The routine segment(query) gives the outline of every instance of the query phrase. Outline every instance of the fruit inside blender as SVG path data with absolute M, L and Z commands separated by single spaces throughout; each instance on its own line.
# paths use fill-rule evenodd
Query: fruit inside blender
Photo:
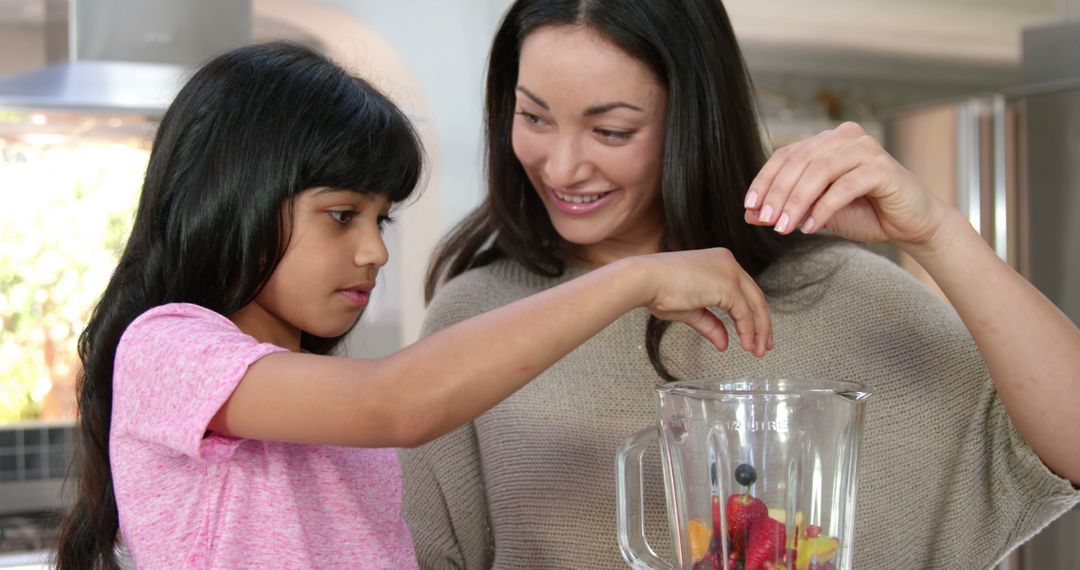
M 687 534 L 694 570 L 835 570 L 834 560 L 841 544 L 837 537 L 822 536 L 822 526 L 815 523 L 808 524 L 802 511 L 794 514 L 794 531 L 789 538 L 787 530 L 787 512 L 780 508 L 771 508 L 760 499 L 751 495 L 752 488 L 757 479 L 756 469 L 752 465 L 744 463 L 735 468 L 734 479 L 745 491 L 727 496 L 723 516 L 721 512 L 716 464 L 712 462 L 712 522 L 694 518 L 688 522 Z M 722 517 L 728 532 L 727 544 L 721 545 L 722 529 Z

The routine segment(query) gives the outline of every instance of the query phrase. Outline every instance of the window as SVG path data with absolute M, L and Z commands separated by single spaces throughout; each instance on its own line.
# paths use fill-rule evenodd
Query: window
M 71 419 L 74 415 L 75 380 L 78 370 L 77 339 L 113 271 L 130 230 L 156 124 L 146 118 L 90 115 L 55 111 L 0 111 L 0 423 L 36 419 Z

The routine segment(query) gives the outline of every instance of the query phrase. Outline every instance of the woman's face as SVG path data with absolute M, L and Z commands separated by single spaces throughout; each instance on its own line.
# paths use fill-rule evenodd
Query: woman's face
M 512 127 L 512 146 L 561 237 L 575 246 L 576 254 L 587 262 L 600 265 L 626 256 L 658 251 L 665 226 L 660 191 L 668 93 L 648 67 L 585 26 L 553 26 L 538 29 L 527 36 L 522 45 L 518 75 L 516 115 Z

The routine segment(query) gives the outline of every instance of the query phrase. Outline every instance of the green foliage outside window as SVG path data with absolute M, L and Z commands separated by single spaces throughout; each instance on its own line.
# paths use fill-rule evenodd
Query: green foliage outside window
M 138 145 L 82 142 L 74 145 L 70 137 L 52 137 L 0 139 L 0 423 L 18 420 L 73 417 L 74 380 L 79 366 L 76 350 L 78 336 L 111 275 L 129 233 L 149 152 Z

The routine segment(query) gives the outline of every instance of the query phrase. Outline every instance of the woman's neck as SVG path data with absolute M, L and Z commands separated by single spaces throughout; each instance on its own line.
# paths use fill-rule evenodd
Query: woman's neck
M 595 244 L 582 245 L 571 244 L 571 256 L 566 259 L 566 264 L 572 266 L 599 267 L 627 257 L 653 254 L 661 251 L 661 237 L 646 241 L 641 240 L 629 241 L 611 239 Z

